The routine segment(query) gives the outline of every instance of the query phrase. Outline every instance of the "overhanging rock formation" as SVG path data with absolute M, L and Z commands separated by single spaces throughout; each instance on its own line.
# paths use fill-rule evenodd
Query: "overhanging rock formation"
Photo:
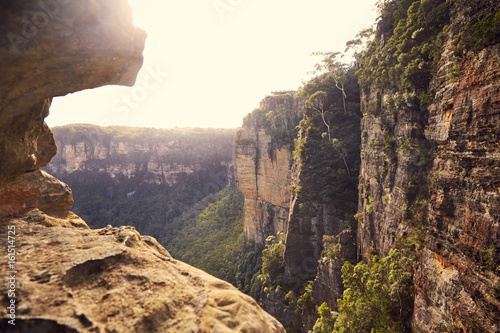
M 0 284 L 0 330 L 12 332 L 272 332 L 284 332 L 283 327 L 248 297 L 229 284 L 174 259 L 152 237 L 142 236 L 130 227 L 90 230 L 84 221 L 69 211 L 73 200 L 71 190 L 64 184 L 38 169 L 47 164 L 57 151 L 51 131 L 43 120 L 48 114 L 52 97 L 110 84 L 133 85 L 143 60 L 142 55 L 146 33 L 132 25 L 131 9 L 125 0 L 39 0 L 5 0 L 0 5 L 0 246 L 5 259 L 9 247 L 16 250 L 11 257 L 13 284 Z M 14 325 L 9 324 L 15 315 Z

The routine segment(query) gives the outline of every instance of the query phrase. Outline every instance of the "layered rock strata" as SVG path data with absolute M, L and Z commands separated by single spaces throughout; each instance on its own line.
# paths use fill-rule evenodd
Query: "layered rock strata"
M 114 178 L 123 176 L 129 178 L 141 175 L 142 182 L 171 185 L 177 183 L 184 176 L 209 169 L 215 165 L 227 167 L 231 162 L 232 142 L 235 134 L 231 130 L 221 131 L 197 131 L 193 129 L 149 129 L 117 126 L 103 127 L 93 125 L 76 124 L 52 128 L 58 149 L 58 152 L 44 170 L 63 180 L 75 171 L 85 171 L 93 174 L 104 173 Z M 192 153 L 186 151 L 186 147 L 193 144 L 198 144 L 197 149 L 204 152 L 203 156 L 196 156 L 196 152 Z
M 422 245 L 418 245 L 418 261 L 414 281 L 416 292 L 412 325 L 415 332 L 427 331 L 470 332 L 498 332 L 500 319 L 499 285 L 500 277 L 498 256 L 500 249 L 499 225 L 500 215 L 499 208 L 500 160 L 498 140 L 500 136 L 500 48 L 495 40 L 478 52 L 466 51 L 462 54 L 456 54 L 456 42 L 464 32 L 467 24 L 471 25 L 498 11 L 498 5 L 487 1 L 477 1 L 473 3 L 449 3 L 451 24 L 446 31 L 437 72 L 429 87 L 434 99 L 425 112 L 406 105 L 397 110 L 389 110 L 385 101 L 396 92 L 379 90 L 366 85 L 362 91 L 362 161 L 359 190 L 359 211 L 362 215 L 358 227 L 357 242 L 359 259 L 368 252 L 386 255 L 391 248 L 416 238 L 426 238 Z
M 413 327 L 417 329 L 432 331 L 445 328 L 450 331 L 479 332 L 500 332 L 500 129 L 500 44 L 491 45 L 477 53 L 469 52 L 463 55 L 459 65 L 460 73 L 457 79 L 449 75 L 450 70 L 456 63 L 453 53 L 453 41 L 468 22 L 474 23 L 499 10 L 498 4 L 492 8 L 490 2 L 482 1 L 472 8 L 465 8 L 458 5 L 452 7 L 453 23 L 444 46 L 438 73 L 432 85 L 436 97 L 429 109 L 429 123 L 425 134 L 428 139 L 436 142 L 437 147 L 431 175 L 428 223 L 428 234 L 415 279 L 416 295 Z
M 244 229 L 246 238 L 259 243 L 264 243 L 267 236 L 274 235 L 278 232 L 286 230 L 290 201 L 290 174 L 290 153 L 288 147 L 279 148 L 274 146 L 270 136 L 262 129 L 251 127 L 243 127 L 236 135 L 234 155 L 238 187 L 245 197 L 244 206 Z

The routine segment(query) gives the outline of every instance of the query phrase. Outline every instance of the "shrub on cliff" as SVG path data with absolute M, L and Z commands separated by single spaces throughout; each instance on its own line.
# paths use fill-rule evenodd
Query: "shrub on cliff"
M 421 96 L 421 104 L 424 104 L 426 95 L 421 93 L 427 91 L 430 79 L 435 74 L 440 54 L 443 37 L 449 23 L 449 13 L 447 1 L 441 0 L 429 0 L 419 1 L 406 0 L 402 1 L 384 1 L 379 3 L 381 20 L 378 27 L 380 33 L 358 57 L 361 67 L 357 72 L 362 83 L 372 84 L 376 87 L 383 88 L 398 87 L 405 90 L 415 92 Z
M 332 333 L 383 333 L 406 332 L 410 330 L 409 325 L 413 307 L 413 294 L 411 269 L 413 265 L 413 261 L 403 255 L 397 250 L 392 250 L 387 257 L 381 259 L 374 255 L 368 264 L 360 262 L 355 266 L 346 261 L 342 269 L 342 276 L 345 289 L 343 298 L 338 300 L 340 305 L 338 314 L 332 313 L 327 307 L 322 305 L 319 309 L 320 317 L 313 329 L 313 333 L 326 332 L 324 328 L 331 328 L 334 321 Z

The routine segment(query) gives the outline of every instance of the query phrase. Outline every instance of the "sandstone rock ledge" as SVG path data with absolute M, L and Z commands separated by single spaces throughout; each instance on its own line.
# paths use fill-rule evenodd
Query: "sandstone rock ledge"
M 152 237 L 142 236 L 132 227 L 106 228 L 92 231 L 84 226 L 79 228 L 47 227 L 42 224 L 46 214 L 36 209 L 19 218 L 4 219 L 0 221 L 1 249 L 7 249 L 7 227 L 13 225 L 16 230 L 16 326 L 7 323 L 7 284 L 1 283 L 0 332 L 12 332 L 187 332 L 285 332 L 280 323 L 262 310 L 252 298 L 243 294 L 230 284 L 172 258 L 168 252 Z
M 0 2 L 0 252 L 1 259 L 0 286 L 0 332 L 27 332 L 32 333 L 85 332 L 119 333 L 136 332 L 284 332 L 283 326 L 261 309 L 253 299 L 243 294 L 231 285 L 176 260 L 155 240 L 127 227 L 90 230 L 86 223 L 70 211 L 74 199 L 68 186 L 39 169 L 47 164 L 56 153 L 54 138 L 44 119 L 48 114 L 52 97 L 111 84 L 132 86 L 142 65 L 146 33 L 132 24 L 132 11 L 126 0 L 5 0 Z M 15 225 L 15 273 L 10 273 L 7 263 L 8 228 Z M 15 326 L 9 324 L 8 309 L 11 300 L 15 300 Z M 15 297 L 10 295 L 7 279 L 11 274 L 15 274 Z

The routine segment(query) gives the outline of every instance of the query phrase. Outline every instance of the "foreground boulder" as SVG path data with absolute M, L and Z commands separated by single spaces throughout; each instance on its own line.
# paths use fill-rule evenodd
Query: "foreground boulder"
M 19 218 L 3 220 L 1 224 L 1 233 L 6 236 L 8 227 L 15 226 L 17 251 L 15 268 L 16 288 L 16 312 L 15 327 L 8 323 L 6 298 L 2 300 L 0 331 L 11 332 L 248 332 L 284 332 L 282 325 L 261 309 L 252 298 L 242 293 L 228 283 L 172 258 L 168 252 L 152 237 L 142 236 L 132 227 L 108 228 L 93 230 L 84 228 L 45 227 L 43 221 L 48 217 L 36 209 Z M 2 295 L 7 295 L 6 285 L 2 284 L 0 291 Z M 6 241 L 2 238 L 2 248 L 7 248 Z

